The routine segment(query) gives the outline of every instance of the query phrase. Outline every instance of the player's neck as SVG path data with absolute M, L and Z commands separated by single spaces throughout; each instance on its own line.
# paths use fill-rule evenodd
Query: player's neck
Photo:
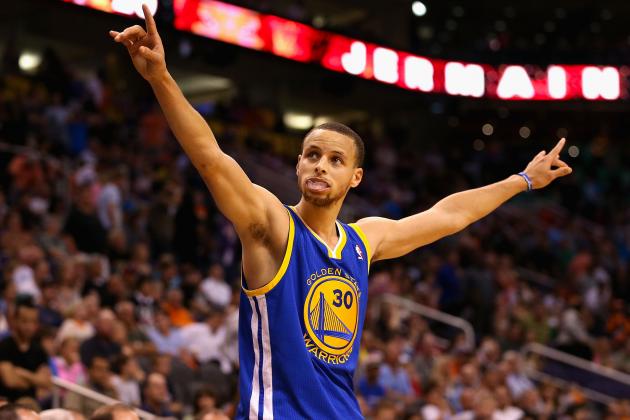
M 335 223 L 341 208 L 342 202 L 336 203 L 328 207 L 317 207 L 306 201 L 302 198 L 298 204 L 294 208 L 297 213 L 303 221 L 307 224 L 310 229 L 327 242 L 335 242 L 338 237 Z

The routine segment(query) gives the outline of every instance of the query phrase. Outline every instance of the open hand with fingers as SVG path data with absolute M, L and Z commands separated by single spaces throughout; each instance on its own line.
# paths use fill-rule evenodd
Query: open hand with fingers
M 135 25 L 127 28 L 120 32 L 111 30 L 109 34 L 116 42 L 121 43 L 126 47 L 130 55 L 135 68 L 141 75 L 145 79 L 150 82 L 158 79 L 167 73 L 165 59 L 165 55 L 163 45 L 157 30 L 155 21 L 149 10 L 147 5 L 143 4 L 142 8 L 144 13 L 146 25 L 146 30 L 139 25 Z
M 528 165 L 524 172 L 531 179 L 532 189 L 537 189 L 544 188 L 557 178 L 570 174 L 572 170 L 569 165 L 560 159 L 560 153 L 565 143 L 565 139 L 563 137 L 552 150 L 548 154 L 544 150 L 537 154 L 534 158 Z

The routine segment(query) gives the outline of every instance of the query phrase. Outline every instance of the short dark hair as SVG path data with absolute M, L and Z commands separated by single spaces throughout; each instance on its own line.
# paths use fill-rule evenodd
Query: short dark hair
M 305 136 L 302 143 L 302 149 L 305 141 L 315 130 L 324 130 L 333 131 L 346 136 L 353 140 L 355 147 L 356 157 L 355 161 L 356 167 L 362 167 L 364 162 L 365 152 L 365 146 L 361 137 L 351 128 L 341 123 L 332 121 L 324 123 L 312 128 Z
M 29 408 L 23 405 L 15 403 L 8 403 L 0 407 L 0 420 L 20 420 L 20 416 L 18 410 L 22 409 L 25 410 L 30 410 Z
M 93 355 L 88 361 L 87 365 L 88 369 L 92 369 L 94 366 L 96 361 L 104 361 L 108 364 L 108 369 L 111 369 L 111 364 L 110 359 L 102 355 Z
M 14 312 L 14 316 L 18 316 L 20 308 L 25 308 L 29 309 L 36 310 L 38 309 L 34 302 L 34 301 L 31 295 L 18 295 L 15 302 Z
M 200 411 L 199 403 L 203 397 L 209 397 L 215 399 L 217 407 L 220 403 L 219 398 L 215 390 L 211 388 L 206 386 L 198 390 L 195 394 L 193 400 L 193 408 L 196 413 Z

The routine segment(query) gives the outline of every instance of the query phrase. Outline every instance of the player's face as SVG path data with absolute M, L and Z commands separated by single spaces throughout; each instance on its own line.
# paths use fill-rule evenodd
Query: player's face
M 299 188 L 305 200 L 318 207 L 327 207 L 344 198 L 350 188 L 356 187 L 362 179 L 363 169 L 355 167 L 356 157 L 356 149 L 352 139 L 342 134 L 328 130 L 314 130 L 304 142 L 302 153 L 298 158 L 297 171 Z

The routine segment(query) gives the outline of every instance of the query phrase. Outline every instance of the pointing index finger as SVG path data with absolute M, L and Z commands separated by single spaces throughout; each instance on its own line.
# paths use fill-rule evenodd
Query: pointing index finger
M 550 154 L 555 154 L 556 156 L 559 155 L 565 143 L 565 138 L 562 138 L 557 144 L 554 148 Z
M 145 19 L 146 24 L 147 32 L 150 35 L 157 35 L 157 30 L 155 21 L 150 11 L 148 6 L 145 4 L 143 4 L 142 7 Z

